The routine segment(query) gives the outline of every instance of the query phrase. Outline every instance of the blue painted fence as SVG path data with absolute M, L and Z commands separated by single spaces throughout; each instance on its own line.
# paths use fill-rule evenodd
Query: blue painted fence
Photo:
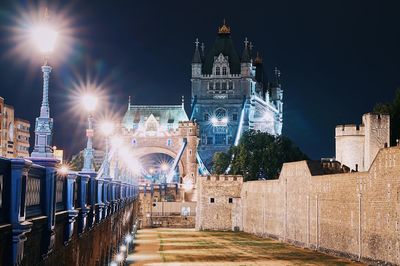
M 70 241 L 73 233 L 74 226 L 78 226 L 78 233 L 81 234 L 91 229 L 103 220 L 115 213 L 138 197 L 138 190 L 136 186 L 119 181 L 96 179 L 96 173 L 76 173 L 72 172 L 65 175 L 57 174 L 57 159 L 10 159 L 0 158 L 0 230 L 11 232 L 12 236 L 6 245 L 0 247 L 0 257 L 4 257 L 2 262 L 6 265 L 19 265 L 23 259 L 24 251 L 25 234 L 30 232 L 32 225 L 30 221 L 36 217 L 47 217 L 47 229 L 42 232 L 46 242 L 41 251 L 43 256 L 52 252 L 56 238 L 61 237 L 66 245 Z M 64 236 L 55 235 L 55 212 L 67 212 L 68 222 Z M 11 256 L 7 254 L 7 250 L 11 252 Z

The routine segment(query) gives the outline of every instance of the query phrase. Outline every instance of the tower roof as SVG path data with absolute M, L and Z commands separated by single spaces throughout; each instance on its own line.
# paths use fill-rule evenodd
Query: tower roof
M 214 59 L 214 57 L 218 57 L 221 52 L 224 56 L 228 56 L 229 65 L 230 69 L 230 73 L 235 74 L 240 74 L 240 59 L 236 51 L 230 35 L 230 27 L 224 23 L 220 28 L 219 26 L 218 34 L 213 46 L 207 54 L 204 61 L 203 68 L 203 74 L 212 74 L 212 70 Z
M 249 63 L 251 62 L 251 58 L 249 48 L 249 42 L 246 36 L 244 43 L 245 44 L 242 55 L 241 62 L 245 63 Z
M 199 49 L 199 42 L 197 38 L 196 39 L 195 45 L 195 50 L 192 61 L 192 64 L 201 64 L 202 62 L 202 60 Z

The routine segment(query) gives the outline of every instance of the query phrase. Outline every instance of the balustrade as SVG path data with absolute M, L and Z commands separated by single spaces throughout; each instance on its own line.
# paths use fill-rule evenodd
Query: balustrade
M 10 229 L 13 237 L 10 241 L 12 256 L 4 263 L 0 258 L 0 263 L 15 265 L 20 263 L 23 256 L 23 247 L 26 240 L 25 234 L 30 231 L 34 220 L 40 217 L 46 217 L 45 223 L 48 230 L 41 230 L 42 238 L 48 240 L 41 243 L 41 255 L 44 257 L 51 253 L 54 247 L 56 237 L 62 237 L 65 244 L 69 242 L 74 232 L 74 223 L 78 220 L 78 234 L 82 233 L 125 206 L 128 202 L 136 197 L 134 185 L 108 180 L 100 180 L 93 176 L 83 174 L 71 173 L 65 176 L 57 174 L 54 159 L 33 162 L 23 159 L 10 159 L 0 158 L 0 225 L 10 224 Z M 56 235 L 55 231 L 56 215 L 66 210 L 66 230 L 64 236 Z M 91 214 L 101 219 L 90 219 Z

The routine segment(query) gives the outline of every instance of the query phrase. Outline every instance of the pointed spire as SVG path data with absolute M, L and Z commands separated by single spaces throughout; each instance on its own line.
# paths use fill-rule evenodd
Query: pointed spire
M 205 47 L 204 42 L 202 42 L 201 47 L 201 56 L 203 60 L 205 56 Z
M 256 57 L 254 60 L 254 64 L 258 65 L 261 64 L 262 64 L 262 58 L 260 54 L 258 53 L 260 52 L 257 52 Z
M 181 99 L 182 108 L 184 108 L 184 94 L 183 96 L 182 94 Z
M 223 24 L 222 26 L 218 28 L 218 34 L 230 34 L 230 28 L 226 23 L 225 17 L 223 20 Z
M 199 48 L 199 43 L 198 38 L 196 38 L 195 45 L 195 50 L 194 55 L 192 60 L 192 64 L 201 64 L 202 62 L 200 53 Z
M 128 110 L 131 110 L 131 96 L 129 96 L 128 99 Z
M 248 38 L 246 37 L 244 41 L 245 46 L 244 47 L 241 60 L 242 63 L 249 63 L 251 62 L 251 58 L 250 56 L 248 44 L 249 44 Z
M 279 86 L 280 84 L 280 78 L 281 74 L 280 70 L 276 67 L 275 66 L 274 73 L 274 82 L 276 86 Z

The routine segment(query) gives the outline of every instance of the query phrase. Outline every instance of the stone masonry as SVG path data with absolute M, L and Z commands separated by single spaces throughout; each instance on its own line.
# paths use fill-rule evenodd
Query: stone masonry
M 243 183 L 243 178 L 239 176 L 221 175 L 219 176 L 203 176 L 198 178 L 197 187 L 197 204 L 196 227 L 197 230 L 238 230 L 241 223 L 241 215 L 237 215 L 240 213 L 241 200 L 240 195 Z

